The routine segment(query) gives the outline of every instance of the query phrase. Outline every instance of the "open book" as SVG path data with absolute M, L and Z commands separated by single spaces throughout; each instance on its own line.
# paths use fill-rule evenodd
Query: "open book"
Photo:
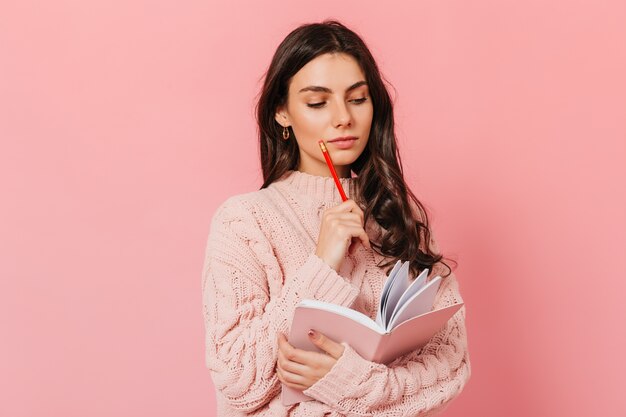
M 303 299 L 296 307 L 288 339 L 289 343 L 299 349 L 323 352 L 310 341 L 308 334 L 309 329 L 316 330 L 337 342 L 347 342 L 362 358 L 379 363 L 388 364 L 401 355 L 423 347 L 464 304 L 460 303 L 433 310 L 433 303 L 442 278 L 438 275 L 427 282 L 428 268 L 421 272 L 417 278 L 411 280 L 408 275 L 409 263 L 398 261 L 388 276 L 382 291 L 375 321 L 364 314 L 350 308 L 317 300 Z M 313 399 L 299 391 L 282 384 L 281 401 L 286 406 Z

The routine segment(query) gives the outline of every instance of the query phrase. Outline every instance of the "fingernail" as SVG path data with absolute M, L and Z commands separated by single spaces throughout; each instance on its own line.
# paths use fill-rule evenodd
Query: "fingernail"
M 312 330 L 309 330 L 308 335 L 312 338 L 316 338 L 317 334 L 314 330 L 310 329 Z

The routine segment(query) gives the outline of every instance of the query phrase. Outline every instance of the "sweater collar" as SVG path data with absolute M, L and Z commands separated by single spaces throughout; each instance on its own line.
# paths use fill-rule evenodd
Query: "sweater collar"
M 300 193 L 305 194 L 319 202 L 336 202 L 341 203 L 342 199 L 332 176 L 318 176 L 295 170 L 289 170 L 274 182 L 282 184 Z M 355 179 L 354 177 L 351 178 L 338 178 L 348 199 L 354 195 Z

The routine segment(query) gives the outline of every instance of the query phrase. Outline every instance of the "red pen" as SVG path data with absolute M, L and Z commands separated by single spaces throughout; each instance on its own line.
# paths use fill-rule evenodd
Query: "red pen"
M 321 138 L 318 142 L 327 164 L 334 179 L 336 185 L 343 201 L 345 202 L 347 199 L 340 181 L 337 175 L 333 164 L 330 158 L 330 156 L 323 140 Z

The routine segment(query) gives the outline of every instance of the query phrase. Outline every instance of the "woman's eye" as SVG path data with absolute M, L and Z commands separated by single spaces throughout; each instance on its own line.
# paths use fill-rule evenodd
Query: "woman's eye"
M 320 102 L 316 103 L 307 103 L 307 106 L 313 108 L 318 108 L 322 107 L 325 103 L 326 102 Z M 356 104 L 361 104 L 367 100 L 367 96 L 362 98 L 350 100 L 352 102 Z

